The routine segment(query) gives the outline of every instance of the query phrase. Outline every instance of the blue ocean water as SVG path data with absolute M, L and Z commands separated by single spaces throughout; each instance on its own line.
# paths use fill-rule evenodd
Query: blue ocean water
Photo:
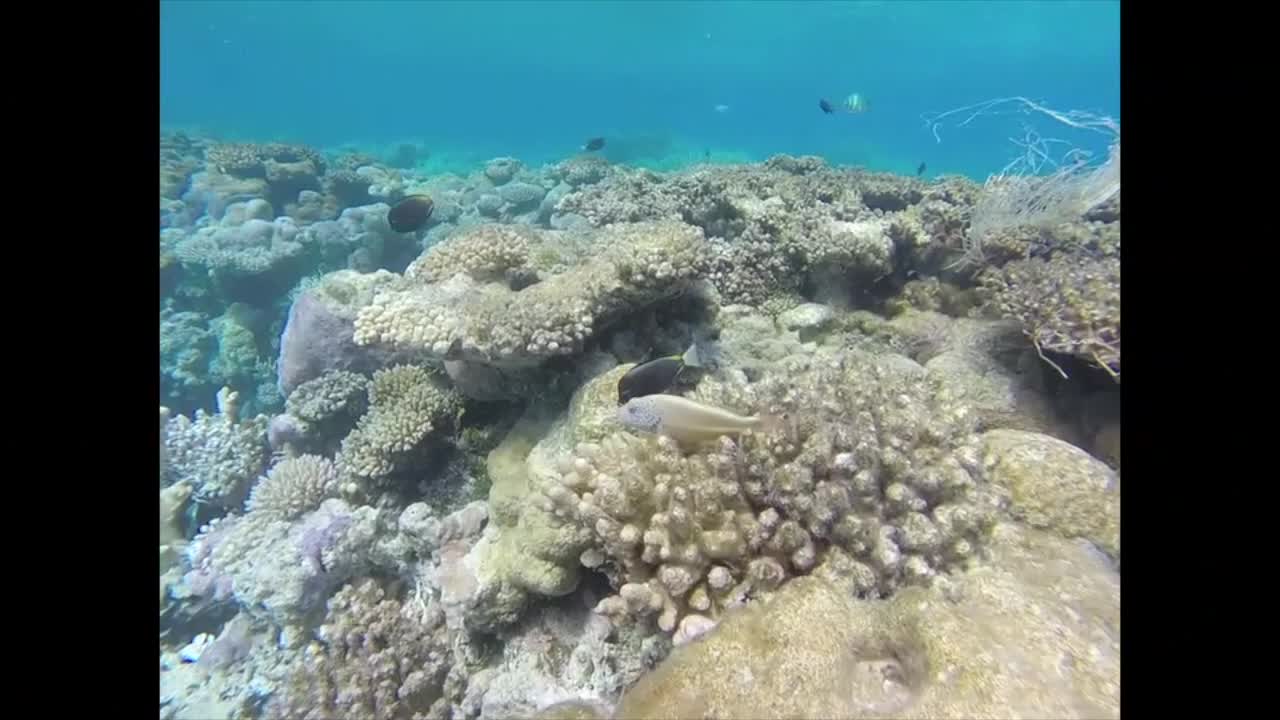
M 1047 137 L 1070 130 L 1041 118 L 988 117 L 965 127 L 942 127 L 940 143 L 920 117 L 999 97 L 1024 96 L 1060 110 L 1079 110 L 1119 118 L 1119 5 L 1118 1 L 842 2 L 740 2 L 364 1 L 165 0 L 160 3 L 161 127 L 197 129 L 229 139 L 284 140 L 326 148 L 351 147 L 375 151 L 407 140 L 430 150 L 423 170 L 467 172 L 493 156 L 516 156 L 531 166 L 564 158 L 593 136 L 608 137 L 605 156 L 616 162 L 670 170 L 709 158 L 715 162 L 757 161 L 777 153 L 821 155 L 830 161 L 910 174 L 924 161 L 930 174 L 957 173 L 980 179 L 1006 165 L 1026 120 Z M 855 91 L 870 100 L 870 113 L 823 115 L 818 98 L 838 103 Z M 1096 151 L 1105 148 L 1106 136 L 1079 133 L 1063 139 Z

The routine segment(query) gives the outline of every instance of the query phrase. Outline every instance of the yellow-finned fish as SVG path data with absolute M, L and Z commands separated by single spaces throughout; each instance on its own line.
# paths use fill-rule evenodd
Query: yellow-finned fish
M 742 416 L 721 408 L 708 405 L 676 395 L 654 394 L 631 399 L 618 409 L 618 418 L 622 424 L 632 429 L 669 436 L 682 445 L 694 445 L 716 439 L 723 435 L 734 435 L 749 430 L 769 431 L 780 427 L 780 419 L 770 415 Z
M 676 355 L 657 358 L 635 366 L 620 379 L 618 385 L 618 403 L 622 404 L 636 397 L 660 393 L 669 389 L 685 367 L 702 368 L 714 367 L 717 362 L 719 351 L 713 344 L 695 336 L 694 342 L 683 355 Z

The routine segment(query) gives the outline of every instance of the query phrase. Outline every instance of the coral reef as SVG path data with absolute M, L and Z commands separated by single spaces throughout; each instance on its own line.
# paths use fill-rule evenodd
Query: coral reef
M 788 360 L 780 370 L 750 385 L 703 380 L 692 398 L 742 413 L 767 412 L 788 417 L 789 431 L 779 437 L 746 432 L 737 441 L 724 436 L 711 448 L 686 456 L 668 439 L 615 433 L 598 443 L 579 444 L 574 457 L 562 461 L 560 482 L 543 488 L 557 516 L 594 532 L 595 550 L 583 553 L 582 562 L 607 574 L 620 593 L 597 607 L 607 614 L 655 614 L 661 630 L 684 633 L 753 596 L 772 591 L 791 576 L 811 571 L 825 547 L 838 546 L 856 560 L 863 594 L 888 595 L 900 585 L 925 582 L 938 573 L 962 566 L 975 557 L 995 516 L 997 498 L 975 479 L 977 449 L 972 414 L 919 366 L 901 357 L 854 351 L 832 361 Z
M 465 262 L 449 280 L 436 284 L 418 283 L 416 274 L 377 294 L 372 303 L 359 311 L 355 321 L 355 341 L 361 345 L 387 345 L 399 349 L 421 350 L 437 357 L 513 367 L 535 365 L 548 358 L 579 353 L 588 338 L 625 315 L 688 290 L 706 268 L 707 246 L 699 228 L 671 222 L 611 226 L 600 231 L 593 241 L 597 254 L 571 270 L 551 275 L 516 291 L 502 283 L 481 283 L 460 271 L 467 269 L 490 271 L 520 254 L 497 250 Z M 482 230 L 473 235 L 457 235 L 427 251 L 428 256 L 415 264 L 415 269 L 435 278 L 452 274 L 445 264 L 466 255 L 450 249 L 455 244 L 473 247 L 501 241 L 507 234 Z
M 854 600 L 850 580 L 839 563 L 830 563 L 815 575 L 791 582 L 767 603 L 756 603 L 727 614 L 714 634 L 674 651 L 669 659 L 627 691 L 611 718 L 663 717 L 823 717 L 838 718 L 913 717 L 946 718 L 1009 717 L 1118 718 L 1120 697 L 1119 576 L 1104 560 L 1081 545 L 1005 525 L 994 535 L 992 563 L 951 577 L 929 589 L 911 588 L 885 601 Z
M 1118 382 L 1120 378 L 1120 262 L 1118 257 L 1091 259 L 1059 253 L 1048 260 L 1037 259 L 1017 260 L 981 275 L 982 288 L 992 306 L 1002 315 L 1017 319 L 1040 350 L 1077 356 L 1091 361 L 1111 374 Z
M 338 466 L 347 479 L 376 484 L 388 482 L 397 472 L 413 467 L 413 457 L 429 448 L 428 439 L 451 430 L 462 407 L 460 398 L 441 377 L 416 366 L 397 365 L 391 368 L 375 372 L 368 387 L 369 410 L 360 418 L 355 428 L 343 441 L 337 460 Z
M 166 458 L 162 475 L 162 484 L 185 483 L 191 487 L 193 500 L 200 504 L 216 505 L 224 509 L 234 509 L 244 501 L 252 484 L 264 469 L 267 459 L 266 434 L 268 418 L 262 415 L 245 419 L 239 417 L 238 394 L 225 388 L 217 394 L 217 412 L 211 415 L 199 409 L 192 418 L 180 415 L 169 420 L 161 431 Z
M 496 662 L 468 678 L 468 688 L 462 707 L 467 717 L 500 718 L 531 717 L 540 712 L 567 702 L 587 703 L 596 708 L 609 708 L 622 692 L 667 655 L 670 643 L 660 636 L 647 635 L 634 627 L 615 629 L 606 618 L 593 614 L 588 606 L 574 597 L 563 602 L 533 609 L 507 637 L 501 655 Z
M 207 524 L 187 547 L 186 566 L 190 568 L 171 589 L 172 596 L 192 602 L 232 603 L 255 618 L 283 629 L 305 627 L 308 616 L 322 607 L 332 591 L 349 580 L 370 573 L 374 566 L 375 544 L 387 519 L 371 507 L 353 508 L 338 498 L 323 501 L 319 508 L 294 521 L 280 519 L 271 509 L 219 518 Z
M 269 710 L 267 717 L 294 718 L 362 717 L 410 720 L 415 717 L 447 717 L 443 708 L 433 708 L 437 703 L 448 704 L 443 695 L 443 685 L 452 661 L 441 612 L 401 602 L 372 579 L 364 579 L 342 587 L 328 602 L 328 617 L 317 634 L 317 640 L 308 644 L 282 695 Z
M 283 520 L 292 520 L 319 507 L 322 501 L 337 494 L 339 478 L 337 471 L 332 462 L 326 458 L 312 455 L 303 455 L 284 459 L 272 467 L 267 476 L 261 479 L 251 492 L 246 506 L 248 511 L 259 517 Z
M 733 716 L 1114 716 L 1118 713 L 1119 383 L 1076 372 L 1090 362 L 1119 375 L 1119 192 L 1080 212 L 992 223 L 993 189 L 962 178 L 919 179 L 831 166 L 818 157 L 775 156 L 762 163 L 655 173 L 584 154 L 538 168 L 501 156 L 461 174 L 423 174 L 406 151 L 387 168 L 386 148 L 329 154 L 300 146 L 222 143 L 165 134 L 161 162 L 161 392 L 161 460 L 161 717 L 423 718 Z M 762 428 L 684 448 L 618 423 L 618 380 L 638 362 L 685 352 L 694 337 L 718 345 L 714 364 L 684 370 L 668 392 L 739 413 L 771 416 Z M 408 234 L 389 229 L 388 206 L 407 193 L 429 194 L 436 208 L 427 226 Z
M 1103 463 L 1077 447 L 1051 437 L 1013 429 L 995 429 L 983 434 L 983 473 L 987 481 L 1006 490 L 1010 515 L 1032 527 L 1050 530 L 1062 537 L 1087 539 L 1118 562 L 1120 554 L 1120 477 Z
M 390 352 L 382 348 L 357 345 L 354 339 L 354 322 L 358 309 L 369 302 L 380 289 L 391 286 L 396 277 L 386 270 L 363 274 L 348 269 L 327 274 L 300 294 L 291 306 L 281 339 L 277 368 L 278 382 L 281 392 L 289 395 L 302 383 L 315 379 L 331 371 L 345 371 L 366 374 L 394 363 L 405 362 L 410 358 L 407 354 Z
M 229 214 L 230 223 L 203 228 L 176 246 L 177 257 L 187 265 L 204 269 L 211 273 L 235 276 L 252 276 L 269 272 L 299 258 L 304 248 L 298 237 L 300 231 L 292 219 L 283 218 L 273 221 L 256 218 L 243 219 Z M 234 224 L 236 219 L 241 219 L 242 223 Z

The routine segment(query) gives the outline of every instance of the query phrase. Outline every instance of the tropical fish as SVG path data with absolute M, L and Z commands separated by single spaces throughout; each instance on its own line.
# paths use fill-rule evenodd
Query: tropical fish
M 844 108 L 848 113 L 858 114 L 869 111 L 869 103 L 866 98 L 858 93 L 852 93 L 844 100 Z
M 601 137 L 595 137 L 597 138 L 592 138 L 582 147 L 586 151 L 594 151 L 602 149 L 605 145 L 605 138 Z
M 825 99 L 820 99 L 819 106 L 822 111 L 827 114 L 832 114 L 834 111 L 834 109 L 830 102 L 824 98 Z
M 685 446 L 714 440 L 723 435 L 734 435 L 750 430 L 770 431 L 780 427 L 781 420 L 773 415 L 741 416 L 727 410 L 678 396 L 666 394 L 654 394 L 631 399 L 619 408 L 617 415 L 622 425 L 635 430 L 668 436 Z
M 916 176 L 919 177 L 923 175 L 926 171 L 927 167 L 925 162 L 921 162 L 918 167 L 916 172 Z
M 618 404 L 623 404 L 634 398 L 663 392 L 670 388 L 685 367 L 704 368 L 713 361 L 714 353 L 711 347 L 695 338 L 694 342 L 683 355 L 675 355 L 657 358 L 638 365 L 629 370 L 618 382 Z
M 434 205 L 432 200 L 429 196 L 421 194 L 409 195 L 392 207 L 388 214 L 388 223 L 393 231 L 398 233 L 415 232 L 426 224 L 432 213 Z

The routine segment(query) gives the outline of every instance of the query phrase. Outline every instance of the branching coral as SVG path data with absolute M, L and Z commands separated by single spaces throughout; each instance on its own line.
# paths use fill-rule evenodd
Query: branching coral
M 963 565 L 975 557 L 994 518 L 997 498 L 973 479 L 979 469 L 974 420 L 967 408 L 913 362 L 896 356 L 852 352 L 834 362 L 796 360 L 752 386 L 704 381 L 693 397 L 742 412 L 769 412 L 789 417 L 789 431 L 780 435 L 745 434 L 685 456 L 665 438 L 636 438 L 620 432 L 598 443 L 580 444 L 573 458 L 563 461 L 560 480 L 544 486 L 546 507 L 563 520 L 592 530 L 597 546 L 582 554 L 582 562 L 610 575 L 619 593 L 596 607 L 605 614 L 657 614 L 659 627 L 685 638 L 695 635 L 728 608 L 773 589 L 789 577 L 811 571 L 827 547 L 839 547 L 854 559 L 851 570 L 864 594 L 889 594 L 901 585 L 927 583 L 935 574 Z
M 162 433 L 165 450 L 165 481 L 169 484 L 184 482 L 192 487 L 194 500 L 199 503 L 212 504 L 228 509 L 238 506 L 245 498 L 250 486 L 263 470 L 267 460 L 266 432 L 268 418 L 262 415 L 242 420 L 238 416 L 238 394 L 224 387 L 217 395 L 218 411 L 212 415 L 197 409 L 193 419 L 180 415 L 167 421 Z
M 438 283 L 457 273 L 463 272 L 478 280 L 502 279 L 507 271 L 522 268 L 527 263 L 530 246 L 538 244 L 538 232 L 528 227 L 493 224 L 483 224 L 462 229 L 444 242 L 430 248 L 406 269 L 404 276 L 423 283 Z
M 304 651 L 305 659 L 286 682 L 284 692 L 273 701 L 267 716 L 285 718 L 373 717 L 394 720 L 445 716 L 444 683 L 452 663 L 448 638 L 438 605 L 428 609 L 400 601 L 372 579 L 364 579 L 341 588 L 329 602 L 329 616 L 318 634 L 320 640 L 310 643 Z
M 993 308 L 1003 316 L 1019 320 L 1040 352 L 1056 352 L 1076 356 L 1103 368 L 1119 381 L 1120 372 L 1120 258 L 1091 259 L 1086 257 L 1058 254 L 1048 260 L 1032 259 L 1015 261 L 997 269 L 990 269 L 981 276 L 982 288 Z
M 258 516 L 284 520 L 292 520 L 319 507 L 322 501 L 337 494 L 339 481 L 338 473 L 332 462 L 326 458 L 312 455 L 302 455 L 297 457 L 285 458 L 271 468 L 267 476 L 261 479 L 251 492 L 247 505 L 248 511 Z
M 398 365 L 375 373 L 369 387 L 370 408 L 343 442 L 337 461 L 340 470 L 352 478 L 373 482 L 387 481 L 398 471 L 411 467 L 416 454 L 425 449 L 427 440 L 435 434 L 451 428 L 461 408 L 461 398 L 449 386 L 447 380 L 420 367 Z
M 332 370 L 314 379 L 300 384 L 289 395 L 286 401 L 286 410 L 295 417 L 317 428 L 344 424 L 348 420 L 353 422 L 367 410 L 369 380 L 361 374 L 344 370 Z

